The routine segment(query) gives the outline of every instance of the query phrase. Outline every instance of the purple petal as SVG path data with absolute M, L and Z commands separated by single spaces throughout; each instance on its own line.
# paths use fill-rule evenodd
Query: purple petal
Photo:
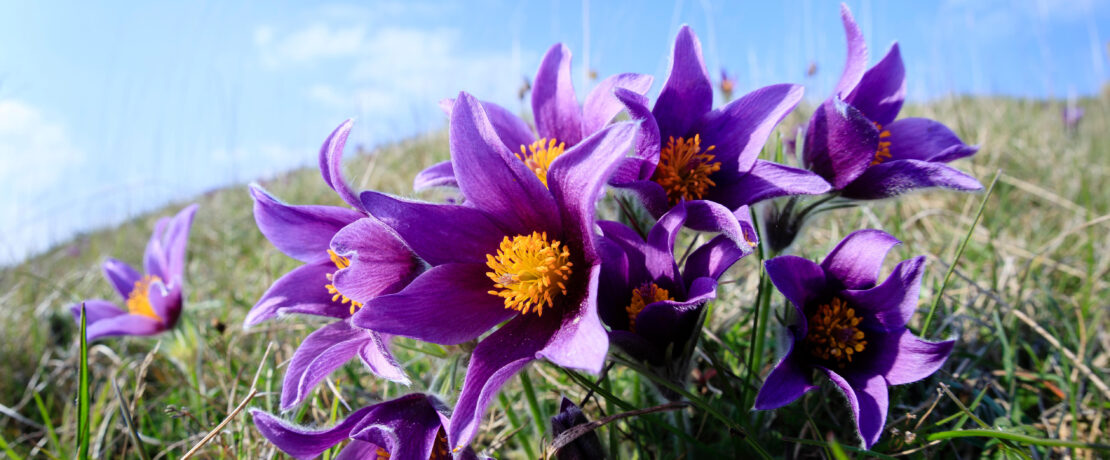
M 678 268 L 675 260 L 674 247 L 675 242 L 686 220 L 686 211 L 684 203 L 679 203 L 659 219 L 649 232 L 644 252 L 645 256 L 645 264 L 649 274 L 654 279 L 678 280 Z M 672 285 L 667 289 L 674 289 Z
M 349 268 L 338 270 L 333 276 L 333 283 L 336 289 L 352 300 L 364 303 L 381 294 L 386 294 L 398 291 L 413 278 L 420 267 L 412 252 L 399 241 L 381 222 L 365 217 L 345 227 L 333 236 L 331 247 L 336 254 L 347 258 L 350 263 Z
M 759 154 L 777 124 L 796 106 L 803 96 L 804 90 L 802 86 L 789 84 L 780 84 L 764 87 L 747 94 L 723 107 L 707 114 L 697 128 L 704 147 L 715 146 L 713 153 L 721 163 L 721 171 L 714 175 L 730 178 L 745 174 L 752 168 Z
M 169 329 L 175 326 L 182 309 L 182 294 L 180 285 L 175 285 L 167 286 L 163 281 L 157 280 L 148 285 L 147 295 L 152 311 L 160 317 L 163 324 L 164 329 Z
M 806 393 L 819 387 L 812 383 L 812 368 L 806 365 L 799 359 L 794 356 L 794 349 L 797 343 L 792 343 L 787 353 L 765 379 L 756 397 L 754 408 L 758 410 L 770 410 L 779 408 L 792 402 Z
M 696 249 L 687 257 L 683 271 L 683 275 L 687 285 L 697 278 L 706 277 L 717 280 L 739 259 L 752 252 L 750 248 L 742 248 L 726 236 L 719 235 Z
M 518 158 L 505 147 L 495 133 L 480 103 L 473 96 L 461 92 L 452 110 L 450 125 L 450 137 L 452 164 L 461 192 L 471 206 L 484 210 L 503 228 L 515 234 L 521 234 L 533 231 L 547 231 L 553 235 L 560 226 L 558 208 L 552 195 L 535 174 Z
M 831 281 L 836 280 L 845 289 L 869 289 L 876 284 L 883 260 L 890 249 L 902 242 L 884 231 L 872 229 L 854 231 L 841 241 L 826 257 L 820 265 Z
M 449 160 L 434 164 L 420 172 L 414 179 L 413 188 L 415 192 L 434 187 L 458 187 L 450 161 Z
M 885 127 L 890 133 L 890 137 L 886 140 L 890 142 L 891 160 L 902 160 L 909 159 L 936 162 L 948 162 L 971 155 L 978 151 L 978 147 L 965 145 L 954 132 L 944 125 L 934 120 L 922 118 L 905 118 L 896 121 Z
M 513 152 L 519 152 L 521 147 L 530 145 L 536 138 L 528 124 L 517 115 L 501 106 L 491 102 L 481 101 L 482 106 L 494 129 L 506 148 Z M 455 99 L 446 99 L 440 102 L 441 107 L 450 119 Z
M 534 80 L 532 91 L 532 107 L 539 138 L 554 139 L 569 146 L 577 144 L 583 137 L 583 125 L 582 114 L 573 87 L 571 73 L 571 54 L 569 48 L 561 44 L 556 44 L 549 49 L 543 58 Z
M 349 209 L 332 206 L 309 205 L 295 206 L 285 204 L 275 198 L 259 186 L 252 185 L 249 190 L 254 200 L 254 214 L 256 223 L 261 233 L 282 252 L 295 259 L 305 262 L 328 260 L 327 252 L 331 238 L 343 227 L 363 217 L 361 213 Z
M 906 87 L 905 78 L 905 72 L 898 45 L 894 43 L 884 58 L 864 74 L 859 83 L 845 101 L 860 110 L 867 118 L 885 127 L 895 120 L 905 98 Z
M 91 324 L 102 320 L 128 314 L 110 301 L 98 299 L 90 299 L 83 302 L 85 304 L 86 324 Z M 81 312 L 81 303 L 71 304 L 69 308 L 75 320 L 79 323 Z
M 720 203 L 729 208 L 735 208 L 745 205 L 750 205 L 768 199 L 782 196 L 803 195 L 816 195 L 828 192 L 832 188 L 822 177 L 812 172 L 779 164 L 764 160 L 757 160 L 750 172 L 729 183 L 720 183 L 710 191 L 709 199 Z
M 609 126 L 589 137 L 554 160 L 548 172 L 548 185 L 559 206 L 568 244 L 582 248 L 586 262 L 593 263 L 598 259 L 593 244 L 596 204 L 604 189 L 609 176 L 629 150 L 638 128 L 635 123 L 620 123 Z
M 253 326 L 271 318 L 288 314 L 305 314 L 337 318 L 345 318 L 350 316 L 350 305 L 331 300 L 333 296 L 325 287 L 329 282 L 326 276 L 335 272 L 336 267 L 329 259 L 304 265 L 291 271 L 275 281 L 248 313 L 244 321 L 244 328 Z
M 188 238 L 194 216 L 199 205 L 193 204 L 184 208 L 176 215 L 171 220 L 166 231 L 164 249 L 166 253 L 168 282 L 182 276 L 184 270 L 186 249 Z
M 614 185 L 635 195 L 652 216 L 660 216 L 666 212 L 670 208 L 666 191 L 658 184 L 650 180 L 638 180 Z
M 661 301 L 648 304 L 636 317 L 637 334 L 643 337 L 663 350 L 670 344 L 682 346 L 690 339 L 701 315 L 701 310 L 707 302 L 715 298 L 717 283 L 709 278 L 698 278 L 690 287 L 689 298 L 681 301 Z M 680 354 L 683 350 L 677 349 L 672 351 L 676 355 Z
M 615 329 L 627 329 L 628 316 L 624 307 L 630 298 L 633 280 L 639 281 L 643 278 L 632 278 L 629 273 L 631 268 L 628 255 L 618 244 L 607 238 L 603 237 L 598 240 L 598 247 L 602 262 L 599 277 L 599 284 L 607 287 L 597 292 L 598 314 L 604 323 Z
M 732 211 L 718 203 L 705 200 L 694 200 L 686 202 L 687 216 L 686 226 L 694 230 L 712 232 L 718 232 L 730 238 L 741 248 L 747 248 L 749 252 L 759 240 L 750 219 L 750 212 L 748 207 L 744 206 Z
M 354 411 L 342 421 L 331 428 L 320 430 L 311 430 L 290 424 L 270 414 L 257 409 L 250 410 L 255 425 L 260 433 L 271 443 L 290 456 L 300 459 L 310 459 L 315 458 L 328 449 L 347 439 L 350 435 L 352 429 L 362 422 L 365 417 L 374 410 L 376 406 L 369 406 Z
M 875 158 L 878 147 L 879 132 L 868 118 L 862 112 L 838 99 L 834 98 L 820 105 L 811 118 L 807 129 L 803 151 L 803 162 L 807 168 L 823 177 L 837 190 L 844 188 L 863 173 Z
M 903 329 L 912 316 L 918 303 L 921 280 L 924 272 L 925 256 L 919 256 L 898 264 L 892 273 L 884 282 L 873 288 L 865 290 L 845 290 L 840 293 L 851 305 L 868 313 L 864 316 L 875 318 L 881 330 L 892 331 Z
M 713 94 L 714 90 L 706 69 L 702 55 L 700 43 L 690 27 L 684 24 L 676 36 L 671 67 L 665 84 L 658 97 L 653 110 L 653 114 L 659 125 L 661 138 L 676 137 L 685 137 L 700 119 L 712 109 Z
M 104 262 L 102 267 L 105 276 L 112 284 L 123 299 L 127 299 L 136 284 L 142 277 L 140 274 L 129 265 L 116 259 L 110 258 Z
M 281 395 L 281 411 L 288 411 L 301 403 L 322 380 L 353 358 L 371 339 L 371 331 L 352 327 L 345 321 L 338 321 L 321 328 L 307 336 L 295 352 L 285 372 Z
M 975 191 L 983 188 L 978 180 L 944 164 L 913 160 L 896 160 L 869 167 L 866 172 L 842 190 L 842 195 L 847 198 L 862 200 L 882 199 L 897 196 L 916 189 L 938 187 L 961 191 Z
M 448 437 L 456 448 L 468 445 L 477 433 L 486 409 L 504 383 L 537 357 L 537 352 L 545 346 L 554 330 L 561 324 L 556 315 L 537 316 L 532 314 L 526 314 L 513 319 L 476 345 L 470 360 L 463 385 L 450 420 Z
M 880 375 L 875 375 L 864 378 L 854 378 L 850 381 L 830 369 L 824 369 L 826 374 L 840 389 L 847 399 L 852 409 L 857 426 L 857 430 L 865 448 L 869 448 L 875 444 L 882 435 L 889 403 L 887 384 L 884 378 Z
M 627 73 L 611 76 L 601 81 L 587 96 L 582 108 L 582 132 L 584 136 L 588 136 L 600 130 L 626 107 L 614 93 L 614 90 L 620 88 L 638 95 L 645 95 L 650 88 L 654 77 L 650 75 Z
M 365 343 L 359 351 L 359 356 L 364 364 L 369 368 L 372 373 L 385 379 L 408 386 L 411 382 L 404 370 L 393 356 L 389 348 L 389 337 L 375 332 L 371 332 L 371 341 Z
M 87 340 L 92 341 L 101 337 L 127 335 L 140 336 L 147 336 L 159 333 L 166 329 L 163 323 L 158 320 L 144 315 L 124 314 L 116 316 L 103 318 L 94 323 L 87 323 Z
M 144 252 L 143 263 L 145 272 L 150 275 L 157 276 L 163 279 L 170 279 L 166 270 L 168 265 L 164 246 L 163 242 L 166 229 L 171 219 L 163 217 L 158 220 L 152 233 Z
M 366 210 L 397 234 L 414 253 L 432 265 L 456 262 L 475 263 L 485 263 L 487 254 L 494 252 L 506 233 L 497 226 L 486 213 L 472 207 L 404 200 L 373 191 L 364 191 L 362 197 Z
M 351 438 L 380 446 L 389 453 L 389 460 L 422 460 L 436 458 L 434 451 L 437 436 L 442 426 L 439 415 L 433 405 L 429 404 L 430 397 L 420 394 L 411 394 L 396 400 L 379 404 L 375 412 L 366 418 L 366 422 L 352 431 Z
M 352 440 L 348 445 L 343 448 L 337 455 L 334 460 L 358 460 L 377 459 L 379 446 L 369 442 L 357 440 Z
M 900 333 L 892 334 L 887 334 L 882 343 L 875 343 L 880 347 L 877 351 L 881 356 L 876 358 L 876 370 L 884 376 L 888 384 L 893 385 L 907 384 L 921 380 L 931 375 L 941 368 L 952 351 L 954 344 L 953 340 L 933 343 L 926 341 L 914 335 L 908 330 L 903 329 Z
M 791 255 L 785 255 L 770 259 L 765 262 L 765 267 L 767 275 L 775 286 L 795 307 L 800 319 L 804 318 L 804 310 L 809 303 L 816 300 L 822 300 L 827 294 L 826 274 L 822 268 L 810 260 Z M 805 320 L 799 321 L 803 327 L 801 333 L 803 337 L 805 333 Z
M 610 184 L 619 185 L 641 180 L 648 180 L 652 175 L 659 160 L 661 144 L 658 124 L 647 105 L 649 101 L 645 96 L 623 88 L 616 88 L 615 95 L 626 107 L 632 121 L 640 122 L 640 131 L 637 137 L 636 144 L 633 155 L 622 160 L 620 165 L 610 178 Z
M 605 329 L 598 316 L 596 300 L 600 267 L 596 265 L 590 269 L 587 295 L 573 312 L 564 312 L 561 326 L 556 329 L 550 340 L 535 356 L 547 359 L 561 367 L 584 370 L 595 374 L 600 373 L 608 350 L 609 340 Z
M 344 179 L 342 173 L 342 156 L 346 141 L 353 125 L 353 120 L 348 119 L 331 133 L 321 148 L 319 160 L 322 174 L 326 183 L 349 205 L 360 210 L 362 206 L 358 196 Z
M 834 96 L 844 98 L 857 86 L 865 72 L 868 61 L 868 51 L 864 37 L 846 4 L 841 4 L 841 17 L 847 40 L 847 51 L 845 67 L 841 77 L 834 91 Z
M 439 344 L 452 345 L 471 340 L 516 314 L 515 310 L 505 308 L 503 298 L 488 293 L 493 287 L 493 283 L 486 274 L 489 269 L 483 264 L 463 264 L 451 263 L 433 267 L 416 278 L 400 292 L 372 299 L 359 310 L 352 319 L 354 325 L 388 334 L 400 335 Z

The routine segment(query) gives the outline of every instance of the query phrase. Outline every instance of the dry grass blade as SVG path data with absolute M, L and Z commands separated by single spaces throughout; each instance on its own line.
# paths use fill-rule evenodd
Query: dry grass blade
M 563 447 L 572 442 L 579 437 L 602 426 L 617 420 L 651 413 L 678 410 L 690 406 L 689 402 L 676 401 L 648 408 L 629 411 L 608 416 L 588 423 L 577 425 L 565 431 L 555 438 L 545 451 L 545 458 L 549 458 L 556 453 Z

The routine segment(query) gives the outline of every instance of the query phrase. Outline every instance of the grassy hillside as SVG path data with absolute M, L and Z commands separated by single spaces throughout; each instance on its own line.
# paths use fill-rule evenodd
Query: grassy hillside
M 997 186 L 945 293 L 929 336 L 958 338 L 957 349 L 937 378 L 893 390 L 888 426 L 886 453 L 946 457 L 1002 452 L 1095 458 L 1098 451 L 1030 445 L 1060 440 L 1107 445 L 1110 408 L 1110 308 L 1110 191 L 1110 99 L 1082 100 L 1087 114 L 1077 132 L 1067 133 L 1060 120 L 1061 104 L 1007 99 L 960 98 L 907 108 L 903 116 L 928 116 L 952 126 L 965 141 L 983 146 L 979 154 L 956 165 L 986 183 L 1001 169 Z M 239 405 L 254 384 L 259 392 L 249 406 L 275 410 L 284 365 L 314 324 L 304 318 L 274 322 L 246 331 L 240 327 L 244 315 L 273 280 L 299 264 L 270 246 L 255 227 L 247 188 L 238 186 L 196 197 L 200 207 L 191 235 L 186 276 L 186 310 L 178 329 L 154 338 L 103 339 L 91 347 L 93 448 L 103 458 L 137 455 L 118 407 L 128 404 L 148 458 L 179 458 Z M 0 436 L 10 457 L 74 457 L 77 374 L 75 327 L 65 307 L 84 298 L 115 298 L 98 265 L 109 255 L 137 265 L 155 218 L 173 213 L 181 202 L 113 228 L 84 235 L 0 274 Z M 850 231 L 865 227 L 883 228 L 906 243 L 888 256 L 887 271 L 898 260 L 922 253 L 930 257 L 920 302 L 927 310 L 984 195 L 929 191 L 905 199 L 827 213 L 815 221 L 795 247 L 804 257 L 818 258 Z M 820 455 L 828 433 L 848 446 L 856 444 L 840 398 L 806 398 L 808 421 L 799 410 L 764 414 L 735 413 L 773 455 Z M 448 155 L 445 135 L 431 135 L 350 158 L 347 177 L 358 187 L 408 195 L 413 174 Z M 539 453 L 551 434 L 535 423 L 515 378 L 490 413 L 475 447 L 508 459 Z M 293 417 L 308 423 L 326 423 L 352 408 L 399 395 L 409 390 L 374 379 L 354 363 L 342 371 Z M 754 255 L 739 262 L 724 279 L 733 280 L 715 303 L 710 330 L 720 341 L 707 346 L 746 349 L 759 262 Z M 394 347 L 415 381 L 413 389 L 451 395 L 465 368 L 460 351 L 399 339 Z M 664 422 L 706 424 L 702 414 L 692 410 L 679 418 L 628 419 L 601 430 L 603 441 L 621 440 L 621 458 L 669 458 L 684 446 L 657 426 Z M 257 433 L 244 411 L 199 451 L 207 457 L 268 457 L 273 450 Z M 293 172 L 262 185 L 288 202 L 342 204 L 314 169 Z M 581 402 L 587 391 L 555 366 L 538 362 L 528 370 L 541 404 L 534 410 L 542 416 L 555 413 L 559 393 Z M 607 383 L 616 394 L 644 408 L 657 403 L 648 383 L 617 365 Z M 927 439 L 930 433 L 975 425 L 1033 438 L 1003 441 L 991 438 Z M 726 353 L 727 359 L 702 389 L 710 393 L 746 365 Z M 614 408 L 605 399 L 584 407 L 591 420 Z M 732 439 L 710 441 L 710 448 L 729 452 Z M 795 113 L 783 126 L 794 126 L 805 118 Z M 707 361 L 698 363 L 701 373 L 716 366 Z M 918 315 L 910 325 L 919 327 L 925 315 Z M 761 362 L 774 363 L 770 352 Z

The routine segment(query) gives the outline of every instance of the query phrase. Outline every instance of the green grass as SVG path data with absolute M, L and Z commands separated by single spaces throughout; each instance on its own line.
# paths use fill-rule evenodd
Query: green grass
M 907 108 L 905 115 L 940 119 L 983 150 L 957 165 L 987 184 L 998 169 L 1002 172 L 977 225 L 972 225 L 985 195 L 931 191 L 863 207 L 825 213 L 810 224 L 794 248 L 801 255 L 817 259 L 854 228 L 883 228 L 905 242 L 888 257 L 887 272 L 900 259 L 926 253 L 929 263 L 913 330 L 920 331 L 932 306 L 936 306 L 926 337 L 959 339 L 955 352 L 940 373 L 924 382 L 893 388 L 886 434 L 871 454 L 859 451 L 844 399 L 827 386 L 776 412 L 752 412 L 744 405 L 785 344 L 778 332 L 784 299 L 775 292 L 770 299 L 763 352 L 750 359 L 760 269 L 756 255 L 742 260 L 729 273 L 710 316 L 694 365 L 697 377 L 685 389 L 693 403 L 685 408 L 615 418 L 597 431 L 609 452 L 620 458 L 730 457 L 756 454 L 836 458 L 907 453 L 909 457 L 1107 457 L 1110 416 L 1110 343 L 1107 300 L 1110 296 L 1110 194 L 1105 189 L 1110 180 L 1110 98 L 1082 100 L 1087 115 L 1076 134 L 1062 130 L 1059 103 L 995 98 L 955 98 Z M 88 445 L 93 458 L 139 457 L 178 458 L 195 447 L 198 458 L 267 458 L 276 452 L 255 431 L 243 406 L 276 411 L 284 366 L 301 340 L 318 324 L 304 319 L 274 321 L 244 332 L 241 319 L 271 282 L 299 264 L 270 246 L 254 226 L 250 199 L 243 185 L 198 196 L 200 207 L 190 240 L 186 285 L 187 305 L 179 328 L 155 338 L 103 339 L 88 346 Z M 98 265 L 109 255 L 137 264 L 155 219 L 179 209 L 181 202 L 110 229 L 86 234 L 0 273 L 0 405 L 0 449 L 10 458 L 73 458 L 79 453 L 82 352 L 75 323 L 65 307 L 84 298 L 115 298 Z M 601 379 L 537 362 L 491 406 L 475 447 L 505 459 L 543 455 L 553 438 L 545 418 L 555 414 L 561 393 L 578 402 L 593 393 L 584 409 L 591 421 L 663 404 L 651 381 L 619 362 Z M 447 156 L 446 136 L 437 133 L 350 158 L 347 177 L 358 187 L 408 195 L 414 173 Z M 354 408 L 406 393 L 409 389 L 375 379 L 354 363 L 331 376 L 336 393 L 323 384 L 304 407 L 287 415 L 301 423 L 329 424 Z M 399 340 L 393 347 L 415 381 L 411 390 L 456 395 L 466 363 L 462 349 Z M 289 203 L 342 204 L 313 169 L 292 172 L 262 185 Z M 783 127 L 804 121 L 803 114 L 792 114 Z M 748 365 L 759 362 L 753 378 Z

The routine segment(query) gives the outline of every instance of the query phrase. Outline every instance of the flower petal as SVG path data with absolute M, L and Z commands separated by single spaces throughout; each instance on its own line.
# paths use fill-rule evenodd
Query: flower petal
M 128 314 L 110 301 L 98 299 L 90 299 L 82 302 L 85 304 L 86 324 L 91 324 L 102 320 Z M 81 308 L 81 303 L 71 304 L 69 308 L 76 322 L 80 322 Z
M 347 225 L 363 217 L 361 213 L 346 208 L 331 206 L 309 205 L 293 206 L 281 202 L 257 185 L 250 185 L 250 192 L 254 200 L 254 214 L 256 223 L 261 233 L 282 252 L 295 259 L 305 262 L 328 260 L 329 243 L 334 234 Z
M 361 210 L 361 203 L 357 195 L 343 177 L 342 172 L 342 156 L 346 141 L 353 125 L 353 120 L 348 119 L 333 131 L 325 141 L 320 150 L 319 161 L 321 172 L 326 183 L 348 204 L 356 209 Z
M 623 88 L 617 88 L 614 93 L 617 99 L 621 101 L 627 109 L 631 120 L 640 123 L 640 130 L 638 134 L 633 155 L 622 160 L 620 166 L 610 177 L 610 185 L 620 185 L 640 180 L 649 180 L 653 173 L 659 160 L 661 144 L 658 124 L 647 105 L 649 100 L 645 96 Z
M 310 459 L 315 458 L 328 449 L 347 439 L 350 435 L 352 429 L 362 422 L 365 417 L 374 410 L 376 406 L 369 406 L 356 410 L 350 414 L 342 421 L 330 428 L 321 430 L 312 430 L 292 425 L 266 412 L 256 409 L 250 410 L 255 426 L 261 434 L 275 446 L 287 454 L 298 459 Z
M 537 357 L 545 358 L 562 367 L 583 370 L 596 374 L 601 372 L 609 346 L 608 337 L 597 313 L 597 295 L 600 266 L 595 264 L 590 270 L 587 294 L 576 307 L 573 312 L 563 312 L 561 323 L 545 346 L 536 353 Z
M 357 302 L 364 303 L 379 295 L 396 292 L 415 277 L 420 266 L 412 252 L 382 223 L 370 218 L 363 218 L 345 227 L 335 234 L 331 242 L 331 248 L 337 255 L 347 258 L 350 263 L 349 267 L 336 271 L 332 278 L 335 288 L 345 296 Z
M 704 115 L 712 109 L 714 89 L 707 72 L 702 55 L 700 43 L 689 25 L 682 25 L 675 39 L 671 67 L 666 81 L 655 103 L 653 114 L 659 125 L 661 138 L 676 137 L 685 137 Z
M 843 189 L 842 195 L 847 198 L 862 200 L 882 199 L 897 196 L 916 189 L 938 187 L 961 191 L 975 191 L 984 188 L 976 179 L 945 164 L 913 160 L 897 160 L 885 162 L 871 167 L 861 176 Z
M 437 437 L 443 425 L 437 409 L 442 405 L 432 397 L 418 393 L 414 393 L 376 405 L 374 412 L 364 418 L 364 422 L 352 431 L 351 438 L 360 441 L 367 442 L 380 446 L 388 452 L 390 460 L 423 460 L 432 458 Z
M 465 206 L 404 200 L 374 191 L 364 191 L 361 196 L 368 212 L 397 234 L 404 243 L 419 257 L 432 265 L 457 262 L 474 263 L 484 263 L 487 255 L 495 251 L 506 233 L 494 223 L 489 215 L 480 210 Z
M 475 339 L 483 333 L 516 314 L 514 310 L 505 308 L 503 298 L 489 293 L 494 284 L 485 273 L 489 270 L 485 264 L 472 264 L 450 263 L 433 267 L 416 278 L 400 292 L 373 298 L 356 312 L 352 320 L 354 325 L 388 334 L 400 335 L 439 344 L 452 345 Z
M 182 276 L 184 270 L 186 249 L 189 234 L 194 216 L 199 205 L 192 204 L 179 211 L 171 220 L 166 231 L 164 249 L 166 253 L 168 282 Z
M 281 394 L 281 411 L 288 411 L 303 402 L 317 385 L 333 372 L 353 358 L 371 338 L 372 331 L 352 327 L 347 321 L 337 321 L 321 328 L 308 335 L 295 352 L 285 372 Z
M 598 313 L 604 323 L 615 329 L 628 329 L 628 316 L 624 307 L 630 298 L 634 282 L 641 282 L 646 276 L 633 278 L 630 273 L 634 268 L 629 262 L 629 256 L 619 244 L 603 236 L 598 242 L 598 247 L 601 258 L 601 271 L 599 275 L 599 284 L 607 287 L 597 292 Z
M 679 203 L 659 219 L 649 232 L 644 250 L 645 260 L 645 266 L 653 280 L 666 280 L 667 284 L 677 284 L 679 277 L 678 269 L 675 259 L 674 248 L 675 242 L 686 220 L 686 211 L 684 203 Z M 661 286 L 667 289 L 679 288 L 684 291 L 685 286 Z
M 909 159 L 936 162 L 946 162 L 972 155 L 978 151 L 978 147 L 965 145 L 954 132 L 944 125 L 934 120 L 922 118 L 905 118 L 893 122 L 885 128 L 890 131 L 890 151 L 892 160 L 902 160 Z
M 885 379 L 880 375 L 848 379 L 829 369 L 823 369 L 828 377 L 839 387 L 851 406 L 857 427 L 857 431 L 865 448 L 870 449 L 882 435 L 889 403 L 888 390 Z
M 686 226 L 694 230 L 712 232 L 718 232 L 730 238 L 740 247 L 751 251 L 758 241 L 758 237 L 751 222 L 750 213 L 748 206 L 743 206 L 733 211 L 716 202 L 705 200 L 695 200 L 686 202 L 687 216 Z
M 730 183 L 720 183 L 710 191 L 708 199 L 722 204 L 729 208 L 737 208 L 744 205 L 750 205 L 768 199 L 782 196 L 823 194 L 831 190 L 831 186 L 820 176 L 812 172 L 779 164 L 764 160 L 757 160 L 748 174 L 740 176 Z
M 497 136 L 484 110 L 478 100 L 466 93 L 460 93 L 452 110 L 451 120 L 449 124 L 452 164 L 461 192 L 470 205 L 487 212 L 503 228 L 517 234 L 534 231 L 547 231 L 554 234 L 559 227 L 559 211 L 552 195 L 535 174 L 527 168 L 523 162 L 508 150 Z
M 575 145 L 583 138 L 582 115 L 573 86 L 571 72 L 571 54 L 569 48 L 560 43 L 551 47 L 543 58 L 534 80 L 532 91 L 532 107 L 539 138 L 555 139 L 569 146 Z
M 154 313 L 158 315 L 165 329 L 173 328 L 176 324 L 182 309 L 182 294 L 180 285 L 172 285 L 167 286 L 163 281 L 156 280 L 148 285 L 147 294 L 148 300 Z
M 494 130 L 505 146 L 512 152 L 520 151 L 521 147 L 530 145 L 536 138 L 532 130 L 525 121 L 511 111 L 495 103 L 484 101 L 480 101 Z M 455 99 L 446 99 L 440 102 L 441 107 L 450 119 Z
M 170 278 L 166 270 L 168 266 L 164 244 L 164 237 L 166 229 L 170 222 L 170 218 L 163 217 L 158 220 L 152 233 L 144 252 L 143 263 L 145 273 L 164 279 Z
M 792 402 L 811 390 L 818 388 L 812 381 L 812 369 L 794 355 L 796 343 L 792 342 L 788 352 L 766 377 L 755 399 L 754 408 L 758 410 L 770 410 L 779 408 Z
M 359 352 L 359 356 L 364 364 L 369 368 L 372 373 L 383 378 L 406 386 L 411 383 L 403 368 L 393 356 L 389 348 L 389 337 L 375 332 L 370 332 L 371 340 L 363 345 Z
M 584 140 L 555 159 L 552 163 L 547 175 L 549 188 L 557 203 L 568 244 L 582 248 L 587 263 L 594 263 L 597 259 L 593 241 L 597 201 L 603 192 L 610 175 L 629 150 L 638 128 L 635 123 L 618 123 L 607 127 Z
M 717 280 L 738 260 L 752 252 L 750 248 L 741 248 L 733 241 L 724 235 L 719 235 L 696 249 L 687 257 L 683 270 L 683 275 L 687 285 L 697 278 L 706 277 Z
M 901 58 L 898 44 L 894 43 L 883 59 L 865 73 L 851 94 L 846 97 L 845 101 L 860 110 L 867 118 L 883 126 L 887 126 L 895 120 L 905 98 L 906 89 L 904 65 Z
M 886 331 L 892 331 L 903 329 L 911 318 L 918 304 L 921 280 L 924 272 L 925 256 L 919 256 L 912 259 L 900 262 L 889 277 L 884 282 L 873 288 L 864 290 L 847 290 L 840 292 L 850 304 L 859 309 L 867 312 L 866 317 L 874 318 L 880 328 Z
M 147 336 L 159 333 L 166 329 L 163 322 L 145 315 L 124 314 L 116 316 L 103 318 L 93 323 L 86 323 L 87 340 L 92 341 L 102 337 L 126 335 L 141 336 Z M 89 307 L 86 303 L 86 312 Z
M 822 176 L 837 190 L 842 189 L 866 171 L 875 157 L 879 144 L 879 132 L 868 118 L 862 112 L 835 97 L 819 106 L 809 121 L 803 149 L 803 162 L 808 169 Z
M 666 212 L 670 208 L 666 191 L 658 184 L 650 180 L 635 180 L 635 181 L 612 185 L 630 193 L 639 199 L 649 213 L 654 216 L 660 216 Z
M 328 282 L 327 275 L 331 274 L 337 269 L 330 259 L 300 266 L 284 275 L 272 284 L 248 313 L 244 321 L 244 328 L 251 327 L 271 318 L 288 314 L 305 314 L 337 318 L 346 318 L 350 316 L 350 305 L 331 300 L 333 296 L 325 287 Z
M 853 232 L 843 239 L 826 257 L 821 263 L 821 267 L 828 276 L 829 281 L 835 281 L 845 289 L 869 289 L 875 285 L 884 260 L 890 249 L 902 242 L 884 231 L 872 229 L 866 229 Z
M 628 73 L 623 73 L 611 76 L 603 80 L 587 95 L 582 108 L 582 132 L 584 136 L 588 136 L 600 130 L 626 107 L 614 94 L 614 90 L 620 88 L 638 95 L 645 95 L 650 88 L 653 80 L 651 75 Z
M 806 330 L 804 310 L 809 303 L 815 300 L 821 300 L 828 290 L 825 271 L 819 266 L 810 260 L 792 255 L 783 255 L 768 260 L 764 263 L 767 275 L 775 286 L 796 308 L 802 328 L 801 334 L 804 338 Z
M 691 285 L 689 298 L 681 301 L 661 301 L 648 304 L 636 317 L 636 332 L 650 343 L 655 344 L 661 351 L 672 345 L 682 346 L 691 339 L 698 322 L 702 317 L 702 311 L 706 303 L 715 298 L 716 290 L 716 281 L 708 278 L 699 278 Z M 670 359 L 680 359 L 685 350 L 675 349 Z
M 847 40 L 847 50 L 845 67 L 838 83 L 834 90 L 834 96 L 842 98 L 847 96 L 859 83 L 866 70 L 868 61 L 868 51 L 864 37 L 846 4 L 841 4 L 841 17 Z
M 889 385 L 898 385 L 912 383 L 923 379 L 933 374 L 942 367 L 954 347 L 954 340 L 939 342 L 928 342 L 912 334 L 909 330 L 904 329 L 899 333 L 886 335 L 884 344 L 876 344 L 882 347 L 878 350 L 883 355 L 876 359 L 875 370 L 883 375 Z
M 357 440 L 352 440 L 348 445 L 343 448 L 337 455 L 334 460 L 359 460 L 374 459 L 378 458 L 378 452 L 379 446 L 369 442 Z
M 419 191 L 435 187 L 458 187 L 450 161 L 449 160 L 434 164 L 418 173 L 414 180 L 413 187 L 414 191 Z
M 102 266 L 105 277 L 109 280 L 123 299 L 127 299 L 136 284 L 143 276 L 126 263 L 113 258 L 108 258 Z
M 721 108 L 708 113 L 697 127 L 703 147 L 714 146 L 715 161 L 721 161 L 721 170 L 716 176 L 732 178 L 745 174 L 751 169 L 769 137 L 779 122 L 794 109 L 803 96 L 804 90 L 802 86 L 790 84 L 779 84 L 764 87 L 749 93 Z

